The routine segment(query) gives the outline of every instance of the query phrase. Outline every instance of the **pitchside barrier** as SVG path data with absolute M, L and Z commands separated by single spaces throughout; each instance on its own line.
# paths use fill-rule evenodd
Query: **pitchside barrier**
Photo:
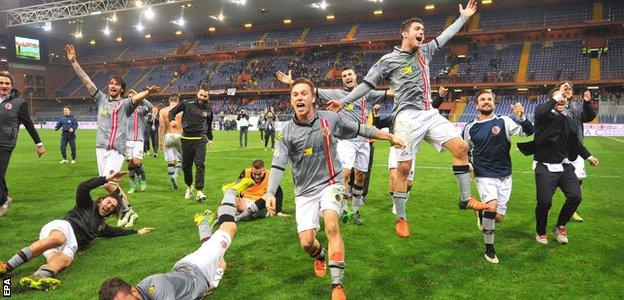
M 609 124 L 592 123 L 588 124 L 584 124 L 584 132 L 585 136 L 621 137 L 624 137 L 624 124 Z M 96 129 L 98 123 L 94 121 L 79 121 L 79 129 Z M 54 129 L 56 122 L 43 122 L 37 123 L 37 127 L 41 129 Z M 464 122 L 455 122 L 454 125 L 458 132 L 461 132 L 466 123 Z M 257 123 L 257 118 L 251 117 L 250 122 L 251 125 L 250 130 L 258 130 L 256 125 Z M 276 131 L 280 132 L 286 123 L 287 122 L 279 121 L 276 124 Z M 215 121 L 213 125 L 213 130 L 218 129 L 218 121 Z M 24 128 L 22 124 L 21 128 Z

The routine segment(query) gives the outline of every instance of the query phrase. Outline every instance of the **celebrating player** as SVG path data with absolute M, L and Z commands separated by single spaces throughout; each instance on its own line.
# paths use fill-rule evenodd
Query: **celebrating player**
M 362 200 L 362 194 L 364 179 L 368 170 L 370 147 L 368 140 L 360 136 L 350 139 L 340 140 L 337 145 L 338 149 L 338 154 L 343 170 L 343 183 L 348 196 L 352 198 L 352 217 L 354 222 L 360 226 L 364 223 L 359 211 L 359 206 Z M 384 90 L 370 90 L 363 96 L 359 98 L 353 103 L 346 106 L 338 113 L 342 118 L 361 124 L 367 124 L 367 116 L 366 109 L 367 103 L 375 103 L 383 99 L 387 96 L 394 97 L 393 91 L 388 92 Z M 346 67 L 341 71 L 343 89 L 324 89 L 320 88 L 316 89 L 316 94 L 319 99 L 325 101 L 341 99 L 347 96 L 357 84 L 357 76 L 355 70 L 350 67 Z M 287 75 L 280 71 L 277 71 L 276 76 L 282 83 L 292 84 L 292 77 L 290 70 Z M 352 188 L 349 187 L 351 169 L 355 169 L 354 180 Z
M 534 133 L 533 124 L 524 116 L 524 109 L 520 103 L 514 104 L 513 109 L 516 121 L 506 116 L 498 116 L 493 113 L 496 106 L 494 93 L 489 90 L 479 90 L 475 96 L 476 102 L 476 107 L 479 112 L 479 117 L 465 125 L 462 136 L 469 146 L 469 156 L 471 156 L 477 188 L 482 201 L 492 205 L 494 209 L 481 212 L 477 211 L 479 224 L 485 240 L 485 259 L 493 264 L 499 262 L 494 249 L 494 239 L 495 221 L 502 221 L 507 209 L 507 203 L 511 194 L 512 182 L 511 174 L 510 139 L 511 135 L 524 135 L 529 136 Z
M 113 237 L 134 234 L 141 234 L 149 233 L 154 228 L 143 228 L 139 230 L 111 227 L 106 222 L 106 218 L 118 211 L 121 196 L 119 187 L 111 191 L 110 187 L 115 187 L 125 173 L 116 172 L 106 176 L 96 177 L 83 182 L 78 186 L 76 194 L 76 204 L 65 216 L 62 220 L 54 220 L 47 223 L 41 230 L 38 241 L 22 249 L 5 263 L 0 261 L 0 276 L 6 274 L 35 257 L 42 255 L 46 258 L 46 263 L 31 275 L 21 278 L 19 282 L 23 286 L 34 289 L 43 290 L 56 289 L 60 284 L 60 280 L 54 278 L 60 271 L 73 263 L 76 252 L 88 246 L 97 237 Z M 93 201 L 90 191 L 104 185 L 110 193 L 100 197 Z
M 190 101 L 183 101 L 169 111 L 168 116 L 171 128 L 180 126 L 175 117 L 178 113 L 183 112 L 182 119 L 182 149 L 183 153 L 182 158 L 182 166 L 184 174 L 184 179 L 187 186 L 185 194 L 185 199 L 189 199 L 192 195 L 194 189 L 197 190 L 196 201 L 202 202 L 207 198 L 203 192 L 205 167 L 206 143 L 212 144 L 213 137 L 212 132 L 212 123 L 213 115 L 212 108 L 208 105 L 209 95 L 209 89 L 204 86 L 200 86 L 196 95 L 198 99 Z M 193 189 L 193 182 L 192 166 L 194 162 L 196 167 L 195 184 Z
M 126 157 L 128 165 L 129 176 L 131 187 L 128 191 L 130 195 L 138 190 L 145 191 L 147 185 L 144 168 L 142 163 L 144 152 L 144 144 L 145 142 L 149 143 L 149 140 L 144 141 L 146 128 L 146 116 L 151 112 L 153 105 L 147 101 L 143 101 L 135 108 L 131 115 L 126 128 L 127 132 L 126 137 Z M 131 97 L 137 94 L 135 90 L 130 90 L 129 95 Z
M 483 210 L 490 207 L 471 197 L 467 146 L 449 120 L 440 115 L 437 109 L 432 108 L 430 89 L 429 64 L 435 52 L 447 43 L 462 27 L 477 10 L 476 0 L 469 0 L 465 9 L 460 3 L 459 10 L 461 16 L 439 36 L 428 43 L 424 44 L 424 25 L 421 19 L 413 18 L 402 23 L 401 29 L 402 47 L 395 47 L 393 52 L 385 55 L 370 69 L 363 82 L 340 101 L 334 100 L 328 102 L 329 109 L 337 111 L 360 98 L 386 79 L 395 91 L 395 100 L 392 114 L 395 134 L 409 143 L 408 147 L 398 154 L 398 169 L 395 181 L 393 199 L 397 210 L 395 230 L 399 237 L 408 237 L 410 233 L 407 221 L 406 205 L 407 197 L 407 180 L 411 167 L 412 161 L 419 149 L 420 142 L 424 139 L 440 151 L 447 149 L 451 152 L 453 168 L 460 190 L 460 209 L 471 208 L 477 210 Z
M 119 277 L 110 278 L 101 285 L 99 295 L 99 300 L 127 299 L 146 300 L 201 299 L 217 287 L 224 273 L 226 266 L 224 256 L 231 243 L 233 238 L 237 231 L 237 226 L 235 220 L 235 201 L 236 195 L 246 188 L 250 181 L 242 181 L 226 191 L 218 211 L 218 218 L 217 222 L 219 229 L 213 233 L 208 215 L 198 215 L 194 218 L 198 226 L 201 245 L 199 249 L 186 256 L 174 264 L 173 270 L 168 273 L 151 275 L 140 281 L 136 286 L 132 286 Z
M 119 76 L 112 76 L 108 82 L 108 95 L 98 89 L 78 63 L 74 46 L 69 44 L 65 46 L 67 57 L 78 76 L 84 84 L 90 94 L 96 102 L 98 107 L 98 113 L 96 139 L 96 157 L 98 165 L 98 172 L 100 176 L 106 176 L 112 172 L 119 172 L 123 164 L 126 142 L 126 123 L 129 117 L 142 100 L 150 94 L 157 92 L 160 88 L 154 85 L 149 86 L 143 91 L 135 95 L 128 98 L 122 98 L 126 88 L 125 81 Z M 139 216 L 134 211 L 130 209 L 123 191 L 121 191 L 122 197 L 120 205 L 120 210 L 122 215 L 118 222 L 118 226 L 130 224 Z
M 314 259 L 314 271 L 317 276 L 324 276 L 326 272 L 325 262 L 326 258 L 325 250 L 316 238 L 316 233 L 320 228 L 319 217 L 323 217 L 325 221 L 325 229 L 329 244 L 329 265 L 332 277 L 332 299 L 345 299 L 343 280 L 345 249 L 339 227 L 339 218 L 344 206 L 344 190 L 341 181 L 342 166 L 336 158 L 337 154 L 337 143 L 339 139 L 349 139 L 359 135 L 370 138 L 387 140 L 401 148 L 406 144 L 399 138 L 370 126 L 346 120 L 335 113 L 326 111 L 318 111 L 313 108 L 315 87 L 309 79 L 301 78 L 294 81 L 290 88 L 291 104 L 295 114 L 293 119 L 285 125 L 274 150 L 268 190 L 263 198 L 267 200 L 267 206 L 270 213 L 274 215 L 276 207 L 275 195 L 288 161 L 291 161 L 295 190 L 296 220 L 301 246 Z
M 179 103 L 179 95 L 174 93 L 169 96 L 169 106 L 168 106 L 159 111 L 159 123 L 158 140 L 160 147 L 164 152 L 165 161 L 167 162 L 167 170 L 173 189 L 178 189 L 178 183 L 177 178 L 182 160 L 182 152 L 181 137 L 182 129 L 178 126 L 170 126 L 169 113 L 172 108 L 176 107 Z M 175 115 L 175 124 L 182 124 L 182 112 Z

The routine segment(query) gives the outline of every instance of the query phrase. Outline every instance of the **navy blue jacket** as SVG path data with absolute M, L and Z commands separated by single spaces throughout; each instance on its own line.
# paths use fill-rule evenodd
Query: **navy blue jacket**
M 71 115 L 67 116 L 64 116 L 59 119 L 55 127 L 55 130 L 62 129 L 62 131 L 67 132 L 68 132 L 70 128 L 73 128 L 74 132 L 78 127 L 78 123 L 75 117 Z

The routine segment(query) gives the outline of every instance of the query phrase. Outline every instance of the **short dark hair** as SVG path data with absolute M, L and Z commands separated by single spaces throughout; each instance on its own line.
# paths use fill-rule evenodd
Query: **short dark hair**
M 179 101 L 179 94 L 175 93 L 174 93 L 170 95 L 168 99 L 170 100 L 168 101 Z
M 477 102 L 479 97 L 480 96 L 484 94 L 491 94 L 494 99 L 495 97 L 495 96 L 494 92 L 490 89 L 482 89 L 476 92 L 474 99 L 475 99 L 475 102 Z
M 201 90 L 209 91 L 211 89 L 205 84 L 203 83 L 198 86 L 198 91 Z
M 572 87 L 573 87 L 572 83 L 568 81 L 564 81 L 555 85 L 553 89 L 548 93 L 548 98 L 552 98 L 555 92 L 560 89 L 561 86 L 567 83 L 568 84 Z
M 341 72 L 343 72 L 349 70 L 353 70 L 355 74 L 355 69 L 353 67 L 349 66 L 346 66 L 342 68 Z
M 114 79 L 122 88 L 121 96 L 122 94 L 122 97 L 125 93 L 126 91 L 126 83 L 122 77 L 117 75 L 114 75 L 109 78 L 109 82 Z
M 422 20 L 419 18 L 414 17 L 404 21 L 401 25 L 399 34 L 402 39 L 402 32 L 407 31 L 409 27 L 412 23 L 419 23 L 424 24 Z
M 10 79 L 12 87 L 13 86 L 15 86 L 15 79 L 13 75 L 10 72 L 6 71 L 1 71 L 0 73 L 0 77 L 5 77 Z
M 100 300 L 111 300 L 115 298 L 117 294 L 121 291 L 128 293 L 131 293 L 132 286 L 121 278 L 119 277 L 110 278 L 103 282 L 98 292 Z
M 116 208 L 104 217 L 106 217 L 119 213 L 120 208 L 122 200 L 121 197 L 114 194 L 108 194 L 110 195 L 105 195 L 101 196 L 96 199 L 96 204 L 100 205 L 101 202 L 105 199 L 109 197 L 111 197 L 117 200 L 118 204 Z
M 311 90 L 312 93 L 314 93 L 315 89 L 314 83 L 310 80 L 307 78 L 300 77 L 293 81 L 293 82 L 290 87 L 289 92 L 289 94 L 292 93 L 292 90 L 295 85 L 300 84 L 305 84 L 309 86 Z
M 253 161 L 252 166 L 254 169 L 258 169 L 266 167 L 265 166 L 264 161 L 261 159 L 257 159 Z
M 66 105 L 65 107 L 64 105 L 64 109 L 67 108 L 65 109 L 71 110 L 70 106 Z

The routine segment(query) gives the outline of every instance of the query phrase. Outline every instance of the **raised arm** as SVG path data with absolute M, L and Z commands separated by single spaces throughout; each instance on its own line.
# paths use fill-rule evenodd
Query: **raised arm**
M 77 62 L 76 57 L 75 49 L 73 45 L 67 44 L 65 47 L 67 57 L 70 62 L 76 73 L 92 96 L 96 94 L 97 88 L 90 78 Z
M 131 98 L 132 104 L 136 106 L 140 104 L 144 98 L 151 94 L 153 94 L 159 91 L 160 87 L 155 85 L 151 85 L 147 87 L 142 91 Z M 144 101 L 148 103 L 150 102 L 146 101 Z
M 597 111 L 592 104 L 591 99 L 591 92 L 587 91 L 585 91 L 583 95 L 583 110 L 581 115 L 583 123 L 590 122 L 595 119 L 597 115 Z
M 460 16 L 457 20 L 444 30 L 439 36 L 435 38 L 436 43 L 439 48 L 443 47 L 454 35 L 456 35 L 463 26 L 476 11 L 477 9 L 477 5 L 476 0 L 469 0 L 465 8 L 459 3 L 459 8 Z
M 99 187 L 105 184 L 108 180 L 103 176 L 99 177 L 95 177 L 80 183 L 77 189 L 76 194 L 76 205 L 79 207 L 87 207 L 92 204 L 93 201 L 90 194 L 90 191 Z

